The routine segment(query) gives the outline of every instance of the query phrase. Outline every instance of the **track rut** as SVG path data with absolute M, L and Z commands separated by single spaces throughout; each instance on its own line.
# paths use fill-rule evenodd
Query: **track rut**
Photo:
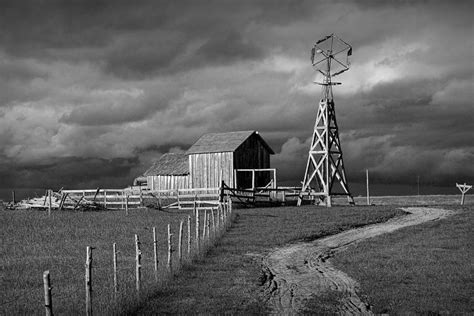
M 268 303 L 273 312 L 278 314 L 293 315 L 305 312 L 305 302 L 315 296 L 320 296 L 330 291 L 337 291 L 341 296 L 340 305 L 336 307 L 339 314 L 347 314 L 372 315 L 371 308 L 357 296 L 358 282 L 343 272 L 334 268 L 328 260 L 337 253 L 358 242 L 406 227 L 441 219 L 454 213 L 453 211 L 435 208 L 417 207 L 402 208 L 408 215 L 391 219 L 385 223 L 381 223 L 350 230 L 308 243 L 299 243 L 276 249 L 263 259 L 267 277 L 267 284 L 269 292 Z

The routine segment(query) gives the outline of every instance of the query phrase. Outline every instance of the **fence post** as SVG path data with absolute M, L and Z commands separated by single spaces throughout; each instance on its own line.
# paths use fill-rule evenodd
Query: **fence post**
M 188 216 L 187 221 L 187 250 L 188 260 L 190 259 L 191 245 L 191 216 Z
M 181 207 L 180 204 L 179 193 L 179 189 L 176 189 L 176 193 L 177 201 L 178 209 L 182 208 Z
M 51 194 L 52 196 L 52 190 L 48 190 L 48 216 L 52 215 L 51 214 L 52 203 L 52 199 Z
M 50 281 L 50 275 L 49 270 L 45 271 L 44 270 L 43 276 L 44 288 L 44 292 L 45 308 L 46 316 L 51 316 L 53 315 L 52 306 L 51 286 Z
M 210 242 L 210 216 L 212 215 L 208 214 L 211 212 L 208 212 L 206 223 L 206 230 L 207 240 L 209 244 Z M 212 208 L 211 211 L 212 213 Z
M 225 183 L 223 179 L 221 182 L 221 184 L 219 198 L 219 202 L 222 202 L 224 198 L 224 185 Z
M 12 201 L 13 205 L 16 204 L 15 194 L 15 190 L 12 190 Z
M 206 244 L 206 230 L 207 214 L 207 210 L 204 210 L 203 228 L 202 231 L 202 240 L 204 250 L 205 252 Z
M 140 207 L 144 206 L 143 205 L 143 201 L 142 190 L 141 184 L 140 187 L 139 194 L 140 198 L 139 196 L 140 200 Z
M 199 233 L 199 211 L 196 207 L 196 203 L 194 201 L 194 209 L 196 225 L 195 228 L 195 233 L 196 239 L 195 237 L 196 251 L 197 255 L 199 255 L 200 251 Z
M 125 211 L 127 216 L 128 214 L 128 209 L 129 207 L 128 202 L 129 198 L 128 194 L 126 194 L 125 199 Z
M 107 208 L 107 192 L 104 188 L 104 208 Z
M 154 258 L 154 268 L 155 280 L 158 281 L 158 260 L 157 245 L 156 228 L 157 227 L 153 227 L 153 240 Z
M 86 314 L 87 316 L 91 316 L 92 314 L 92 299 L 91 295 L 92 289 L 91 272 L 92 268 L 92 247 L 88 246 L 87 245 L 86 251 L 85 278 L 86 300 Z
M 117 297 L 118 290 L 117 269 L 117 256 L 116 243 L 113 243 L 113 268 L 114 290 L 114 298 L 116 301 Z
M 181 219 L 180 223 L 179 232 L 178 249 L 178 252 L 179 266 L 181 266 L 182 260 L 182 246 L 183 228 L 183 222 Z
M 135 238 L 136 258 L 136 283 L 137 299 L 139 299 L 140 293 L 141 272 L 141 254 L 140 243 L 139 238 L 137 234 L 135 234 Z
M 213 238 L 214 242 L 216 238 L 216 230 L 215 219 L 214 210 L 215 209 L 211 208 L 212 224 Z
M 172 251 L 173 253 L 172 244 L 172 236 L 171 231 L 170 224 L 168 224 L 168 258 L 167 265 L 170 275 L 172 275 Z

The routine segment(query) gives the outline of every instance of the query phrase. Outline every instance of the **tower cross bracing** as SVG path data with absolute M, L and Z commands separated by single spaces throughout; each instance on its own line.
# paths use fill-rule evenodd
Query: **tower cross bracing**
M 352 47 L 348 44 L 332 34 L 320 40 L 313 46 L 311 58 L 313 66 L 318 67 L 324 67 L 324 70 L 320 68 L 317 69 L 319 73 L 323 74 L 323 82 L 318 84 L 323 86 L 323 97 L 319 103 L 318 110 L 312 136 L 311 145 L 309 150 L 305 173 L 300 194 L 298 200 L 299 206 L 305 198 L 317 199 L 331 206 L 331 196 L 340 195 L 346 195 L 350 203 L 353 203 L 353 199 L 350 193 L 344 166 L 342 150 L 339 135 L 332 89 L 332 85 L 339 85 L 340 83 L 332 81 L 332 77 L 336 76 L 348 70 L 349 66 L 348 58 L 352 53 Z M 338 55 L 346 54 L 348 61 L 343 61 Z

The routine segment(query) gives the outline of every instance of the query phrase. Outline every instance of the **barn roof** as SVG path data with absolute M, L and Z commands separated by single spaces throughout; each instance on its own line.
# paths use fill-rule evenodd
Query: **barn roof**
M 238 131 L 234 132 L 218 133 L 214 133 L 204 134 L 187 152 L 187 154 L 209 153 L 224 152 L 233 152 L 252 135 L 255 134 L 264 147 L 267 149 L 270 154 L 274 154 L 274 152 L 271 148 L 256 131 Z
M 159 158 L 144 174 L 144 176 L 170 175 L 189 175 L 188 157 L 186 154 L 166 153 Z

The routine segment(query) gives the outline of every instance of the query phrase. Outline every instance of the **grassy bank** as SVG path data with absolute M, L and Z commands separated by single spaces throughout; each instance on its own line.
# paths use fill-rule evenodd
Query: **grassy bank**
M 372 305 L 374 313 L 407 314 L 474 314 L 474 285 L 472 265 L 474 254 L 472 243 L 472 229 L 474 222 L 474 208 L 470 207 L 452 207 L 448 209 L 457 209 L 458 213 L 445 219 L 399 230 L 393 233 L 365 241 L 336 256 L 332 262 L 340 269 L 346 272 L 353 278 L 358 280 L 361 286 L 360 296 Z
M 204 259 L 187 268 L 169 284 L 151 296 L 143 306 L 129 312 L 134 314 L 189 313 L 219 314 L 230 313 L 253 314 L 266 312 L 265 301 L 262 284 L 261 258 L 272 248 L 300 240 L 311 240 L 358 226 L 384 221 L 391 217 L 403 213 L 391 207 L 336 207 L 329 209 L 323 207 L 305 206 L 303 207 L 291 207 L 235 210 L 236 218 L 233 226 L 216 247 L 212 249 Z
M 44 314 L 44 305 L 42 275 L 45 270 L 50 270 L 53 296 L 53 310 L 55 314 L 81 314 L 85 311 L 84 268 L 87 245 L 94 247 L 93 254 L 92 271 L 93 309 L 100 314 L 111 312 L 116 305 L 122 310 L 135 301 L 135 255 L 134 234 L 138 234 L 142 243 L 143 289 L 155 287 L 154 275 L 152 226 L 157 228 L 158 242 L 158 250 L 160 261 L 160 279 L 164 280 L 166 276 L 165 266 L 167 255 L 167 224 L 171 224 L 175 234 L 175 250 L 177 241 L 177 232 L 180 220 L 190 215 L 186 212 L 168 212 L 153 210 L 131 210 L 127 217 L 123 211 L 95 212 L 53 212 L 50 218 L 45 211 L 0 211 L 1 234 L 0 261 L 2 290 L 0 296 L 0 314 L 8 315 L 17 314 Z M 113 282 L 112 245 L 115 241 L 117 245 L 118 255 L 118 281 L 120 294 L 117 304 L 113 300 Z

